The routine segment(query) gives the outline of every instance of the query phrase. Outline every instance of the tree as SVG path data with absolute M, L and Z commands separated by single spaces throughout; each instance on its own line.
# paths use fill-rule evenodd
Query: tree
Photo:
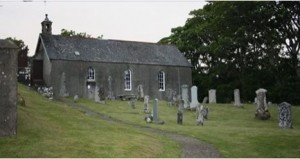
M 232 90 L 236 88 L 241 89 L 242 98 L 246 101 L 252 101 L 254 97 L 254 91 L 261 87 L 268 89 L 271 95 L 270 100 L 278 102 L 283 98 L 291 102 L 300 103 L 300 98 L 295 94 L 300 94 L 299 63 L 299 13 L 299 2 L 210 2 L 201 9 L 195 10 L 190 13 L 192 17 L 186 21 L 184 26 L 172 29 L 172 34 L 168 37 L 161 39 L 161 43 L 175 44 L 191 62 L 193 66 L 193 83 L 197 85 L 206 93 L 209 88 L 214 88 L 218 90 L 218 101 L 225 102 L 230 102 L 232 99 Z M 286 87 L 298 89 L 288 93 Z

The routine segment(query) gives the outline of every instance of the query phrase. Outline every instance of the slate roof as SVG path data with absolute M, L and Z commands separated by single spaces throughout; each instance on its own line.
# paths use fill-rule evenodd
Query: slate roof
M 12 42 L 8 40 L 6 40 L 0 39 L 0 48 L 13 49 L 18 49 L 18 47 Z
M 59 35 L 40 34 L 40 40 L 39 44 L 42 43 L 47 53 L 50 60 L 67 60 L 82 61 L 101 62 L 124 63 L 142 64 L 159 65 L 177 66 L 188 67 L 192 67 L 191 65 L 184 56 L 175 46 L 171 45 L 165 45 L 153 43 L 137 42 L 129 41 L 111 40 L 107 40 L 91 38 L 71 37 L 67 37 Z

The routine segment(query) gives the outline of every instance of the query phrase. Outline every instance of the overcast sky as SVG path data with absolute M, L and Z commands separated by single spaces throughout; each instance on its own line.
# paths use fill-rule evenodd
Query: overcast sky
M 61 29 L 73 30 L 77 32 L 85 32 L 95 37 L 102 35 L 104 39 L 114 39 L 134 41 L 155 42 L 171 34 L 171 28 L 184 25 L 186 20 L 190 17 L 188 12 L 201 8 L 207 3 L 203 0 L 86 0 L 26 0 L 0 0 L 0 39 L 11 37 L 15 37 L 18 39 L 22 39 L 29 48 L 30 55 L 33 55 L 37 44 L 38 36 L 41 31 L 41 23 L 45 18 L 46 12 L 49 18 L 52 22 L 52 34 L 60 34 Z M 22 2 L 24 1 L 32 1 L 30 2 Z

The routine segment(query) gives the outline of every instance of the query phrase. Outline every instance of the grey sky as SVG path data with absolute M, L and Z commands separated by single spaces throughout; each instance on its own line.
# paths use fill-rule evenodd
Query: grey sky
M 24 2 L 21 0 L 0 0 L 0 38 L 13 37 L 23 40 L 29 47 L 30 55 L 34 53 L 39 33 L 41 32 L 41 21 L 43 21 L 47 12 L 49 19 L 53 22 L 52 27 L 53 34 L 60 34 L 61 29 L 73 30 L 77 32 L 85 32 L 95 37 L 102 35 L 104 39 L 114 39 L 135 41 L 156 42 L 162 38 L 171 34 L 171 28 L 184 25 L 189 15 L 190 11 L 201 8 L 207 3 L 202 0 L 190 0 L 186 1 L 182 0 L 132 0 L 91 0 L 87 1 L 81 0 L 47 0 L 46 3 L 42 0 L 32 0 L 32 2 Z

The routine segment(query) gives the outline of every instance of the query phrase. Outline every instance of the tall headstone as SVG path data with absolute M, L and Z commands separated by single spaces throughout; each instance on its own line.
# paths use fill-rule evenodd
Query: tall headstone
M 281 102 L 283 103 L 278 104 L 279 120 L 279 124 L 278 124 L 280 128 L 292 128 L 292 117 L 291 104 L 290 104 L 286 102 Z
M 137 90 L 138 93 L 137 98 L 139 99 L 143 99 L 144 97 L 143 85 L 139 84 L 141 85 L 138 85 Z
M 184 100 L 180 99 L 178 103 L 179 103 L 179 105 L 177 115 L 177 124 L 178 124 L 182 125 L 183 121 L 183 117 L 184 107 Z
M 95 98 L 95 102 L 97 102 L 97 103 L 101 101 L 100 98 L 100 93 L 99 95 L 100 90 L 98 86 L 96 84 L 95 91 L 95 95 L 94 100 Z
M 261 88 L 257 90 L 256 90 L 257 106 L 256 110 L 255 117 L 262 120 L 266 120 L 270 118 L 271 117 L 269 112 L 268 109 L 267 103 L 266 100 L 266 94 L 267 90 L 262 88 Z
M 16 126 L 17 118 L 17 75 L 16 77 L 18 65 L 17 64 L 18 50 L 17 46 L 10 41 L 4 40 L 0 40 L 0 136 L 7 136 L 16 135 L 16 130 L 17 124 Z
M 196 122 L 197 120 L 197 125 L 203 125 L 204 123 L 204 117 L 202 112 L 203 110 L 203 105 L 198 105 L 196 110 L 197 112 L 197 117 Z
M 146 95 L 144 97 L 144 110 L 145 114 L 147 112 L 149 112 L 149 97 L 150 96 Z
M 216 90 L 214 89 L 210 89 L 208 93 L 209 93 L 209 103 L 216 103 Z
M 159 121 L 159 114 L 158 109 L 159 105 L 157 97 L 154 101 L 153 112 L 153 121 L 156 123 L 160 122 Z
M 239 89 L 235 89 L 234 92 L 234 106 L 239 106 L 237 107 L 241 106 L 240 96 L 240 92 Z
M 181 88 L 181 92 L 182 92 L 181 96 L 184 101 L 184 107 L 185 109 L 189 108 L 189 100 L 188 89 L 188 85 L 182 85 Z
M 112 99 L 114 99 L 114 97 L 112 89 L 112 78 L 110 75 L 108 78 L 108 97 L 107 98 L 111 100 Z
M 63 72 L 61 76 L 60 91 L 59 96 L 64 97 L 68 97 L 69 95 L 68 91 L 67 93 L 66 85 L 66 81 L 65 72 Z
M 190 109 L 196 109 L 196 108 L 199 103 L 198 98 L 198 90 L 197 86 L 192 86 L 191 89 L 191 98 Z

